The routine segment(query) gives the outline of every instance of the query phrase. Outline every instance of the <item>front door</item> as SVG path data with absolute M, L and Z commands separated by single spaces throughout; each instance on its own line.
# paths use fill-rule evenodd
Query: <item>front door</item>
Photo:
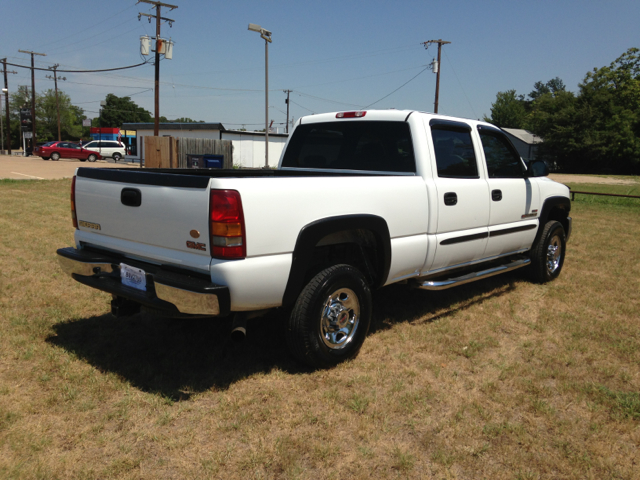
M 539 193 L 537 184 L 525 177 L 525 167 L 519 155 L 506 136 L 498 129 L 482 125 L 478 127 L 487 171 L 487 180 L 490 192 L 490 198 L 489 239 L 485 256 L 490 257 L 498 256 L 520 251 L 531 245 L 536 234 L 538 223 L 538 218 Z

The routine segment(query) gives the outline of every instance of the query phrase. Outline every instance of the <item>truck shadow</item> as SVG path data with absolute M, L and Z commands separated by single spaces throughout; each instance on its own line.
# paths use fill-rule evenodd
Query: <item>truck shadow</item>
M 246 340 L 241 344 L 231 343 L 229 336 L 231 319 L 172 320 L 143 314 L 117 319 L 109 314 L 54 324 L 54 333 L 45 340 L 72 353 L 101 371 L 115 373 L 140 390 L 177 401 L 188 400 L 192 395 L 211 389 L 224 390 L 234 383 L 255 374 L 271 372 L 275 369 L 292 374 L 307 373 L 311 371 L 292 359 L 287 352 L 284 327 L 285 311 L 275 310 L 263 317 L 249 320 Z M 372 324 L 370 334 L 393 327 L 396 323 L 411 322 L 433 322 L 474 305 L 505 294 L 516 288 L 513 275 L 508 274 L 470 285 L 465 288 L 436 292 L 409 289 L 405 286 L 395 285 L 375 292 Z

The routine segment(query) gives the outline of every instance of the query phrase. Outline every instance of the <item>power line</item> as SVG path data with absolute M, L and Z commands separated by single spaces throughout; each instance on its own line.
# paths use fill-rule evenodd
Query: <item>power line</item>
M 376 101 L 366 106 L 367 109 L 373 105 L 383 100 L 399 90 L 405 86 L 420 75 L 430 67 L 427 66 L 421 71 L 409 80 L 399 87 L 397 88 L 387 95 Z
M 107 69 L 87 70 L 58 70 L 58 72 L 65 73 L 90 73 L 101 72 L 114 71 L 128 69 L 138 67 L 144 65 L 148 63 L 147 61 L 141 63 L 133 65 L 123 67 L 119 67 Z M 31 67 L 17 64 L 7 63 L 9 65 L 21 68 L 25 68 L 43 71 L 49 71 L 49 69 L 45 68 Z

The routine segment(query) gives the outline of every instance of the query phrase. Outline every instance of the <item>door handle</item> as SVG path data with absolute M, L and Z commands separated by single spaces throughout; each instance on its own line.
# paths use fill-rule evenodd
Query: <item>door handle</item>
M 121 204 L 128 206 L 137 207 L 141 205 L 141 190 L 134 188 L 123 188 L 121 192 Z
M 491 192 L 491 196 L 493 201 L 498 201 L 502 200 L 502 194 L 501 190 L 497 189 Z
M 444 201 L 445 205 L 450 206 L 456 205 L 457 203 L 457 194 L 454 192 L 448 192 L 444 194 Z

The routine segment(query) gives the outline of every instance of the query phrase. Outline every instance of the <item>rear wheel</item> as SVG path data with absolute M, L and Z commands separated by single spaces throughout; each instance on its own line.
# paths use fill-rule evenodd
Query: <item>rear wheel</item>
M 304 288 L 298 298 L 288 321 L 287 344 L 292 354 L 299 360 L 314 368 L 327 368 L 354 357 L 358 354 L 368 332 L 371 320 L 371 292 L 362 273 L 352 266 L 344 264 L 330 267 L 318 273 Z
M 60 154 L 56 152 L 52 153 L 50 158 L 54 161 L 58 161 L 60 158 Z
M 561 223 L 557 221 L 550 221 L 545 224 L 539 240 L 531 252 L 531 262 L 530 271 L 532 279 L 539 283 L 545 283 L 553 280 L 558 277 L 562 269 L 564 261 L 566 249 L 566 237 L 564 229 Z
M 95 162 L 97 160 L 97 156 L 94 154 L 92 154 L 88 156 L 87 160 L 90 162 Z

